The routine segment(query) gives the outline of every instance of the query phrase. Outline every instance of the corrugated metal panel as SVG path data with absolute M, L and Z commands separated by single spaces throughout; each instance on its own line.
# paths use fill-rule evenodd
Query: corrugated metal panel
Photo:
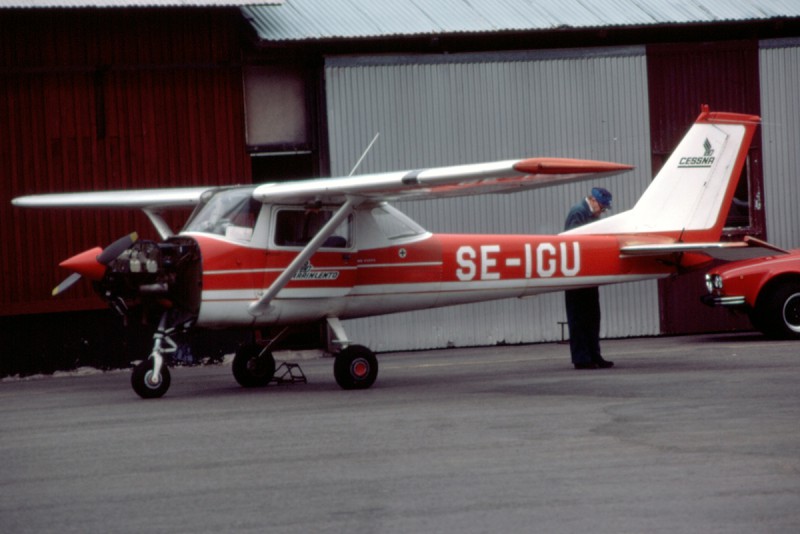
M 253 5 L 281 4 L 285 0 L 252 0 L 248 1 L 234 0 L 209 0 L 205 1 L 199 0 L 4 0 L 0 5 L 0 9 L 27 8 L 43 9 L 48 8 L 132 8 L 167 7 L 239 7 Z
M 613 191 L 618 209 L 629 209 L 650 181 L 649 132 L 644 52 L 642 48 L 596 50 L 592 55 L 570 52 L 453 55 L 382 58 L 372 61 L 330 58 L 325 67 L 332 173 L 346 175 L 376 132 L 382 134 L 358 172 L 404 169 L 529 156 L 570 156 L 633 163 L 638 171 L 597 182 Z M 530 342 L 560 339 L 561 331 L 557 321 L 564 320 L 563 295 L 559 293 L 521 300 L 509 300 L 351 321 L 348 325 L 353 337 L 378 350 L 418 349 L 459 345 Z M 560 232 L 569 207 L 584 196 L 591 184 L 574 184 L 535 192 L 397 204 L 403 210 L 433 232 L 450 232 L 547 234 Z M 611 337 L 658 334 L 658 306 L 655 282 L 602 288 L 603 335 Z
M 577 28 L 643 26 L 683 23 L 705 23 L 773 19 L 800 16 L 800 3 L 786 0 L 667 0 L 655 1 L 627 0 L 565 0 L 555 3 L 550 0 L 507 0 L 487 2 L 476 2 L 469 0 L 414 0 L 399 2 L 395 0 L 290 0 L 279 6 L 255 6 L 242 8 L 243 13 L 251 22 L 262 41 L 275 41 L 436 34 L 470 33 Z
M 767 220 L 767 238 L 782 247 L 796 248 L 800 247 L 800 153 L 800 102 L 797 95 L 800 84 L 800 40 L 768 41 L 761 43 L 760 66 L 763 154 L 765 205 Z

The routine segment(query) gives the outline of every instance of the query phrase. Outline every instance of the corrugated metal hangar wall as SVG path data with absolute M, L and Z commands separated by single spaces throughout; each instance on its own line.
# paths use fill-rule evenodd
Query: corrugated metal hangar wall
M 629 209 L 650 181 L 650 146 L 647 98 L 646 54 L 643 46 L 605 49 L 395 57 L 327 58 L 325 70 L 332 175 L 346 175 L 377 132 L 381 136 L 361 165 L 359 173 L 534 156 L 575 157 L 616 161 L 635 165 L 636 171 L 604 180 L 515 194 L 396 204 L 430 231 L 460 233 L 556 233 L 561 231 L 567 211 L 596 183 L 613 191 L 615 210 Z M 522 300 L 507 300 L 348 321 L 350 337 L 379 351 L 560 340 L 565 314 L 561 292 Z M 604 338 L 659 334 L 659 307 L 655 281 L 601 288 Z
M 800 161 L 800 100 L 797 95 L 800 84 L 800 39 L 764 40 L 760 45 L 759 58 L 761 93 L 765 205 L 767 236 L 770 241 L 782 247 L 793 248 L 800 247 Z

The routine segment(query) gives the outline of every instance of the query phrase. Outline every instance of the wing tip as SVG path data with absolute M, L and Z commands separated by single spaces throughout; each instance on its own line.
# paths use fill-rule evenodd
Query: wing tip
M 621 172 L 632 170 L 634 166 L 626 164 L 605 161 L 564 158 L 529 158 L 514 164 L 514 169 L 520 172 L 531 174 L 581 174 L 598 173 Z

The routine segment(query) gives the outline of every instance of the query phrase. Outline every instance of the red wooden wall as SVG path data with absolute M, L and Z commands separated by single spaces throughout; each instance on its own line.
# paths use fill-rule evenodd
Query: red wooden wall
M 37 210 L 13 208 L 9 200 L 18 195 L 50 192 L 247 183 L 251 181 L 250 161 L 245 148 L 240 35 L 242 21 L 237 9 L 169 10 L 0 10 L 0 268 L 0 315 L 94 308 L 102 305 L 83 282 L 56 300 L 50 297 L 51 288 L 67 274 L 56 266 L 59 261 L 85 249 L 106 244 L 135 229 L 145 238 L 157 237 L 141 213 L 125 211 Z
M 728 111 L 760 115 L 759 73 L 758 64 L 758 42 L 753 40 L 704 43 L 649 45 L 647 51 L 650 119 L 654 174 L 658 171 L 699 113 L 701 104 L 708 104 L 713 111 Z M 713 309 L 701 304 L 699 297 L 704 291 L 704 271 L 698 271 L 659 281 L 659 292 L 661 307 L 661 331 L 665 334 L 682 334 L 715 331 L 750 330 L 750 324 L 745 315 L 734 315 L 728 310 L 720 308 Z M 760 130 L 757 130 L 749 152 L 750 163 L 752 199 L 762 187 Z M 763 205 L 757 210 L 751 205 L 753 225 L 746 233 L 765 238 Z M 732 239 L 741 239 L 741 231 L 727 236 Z

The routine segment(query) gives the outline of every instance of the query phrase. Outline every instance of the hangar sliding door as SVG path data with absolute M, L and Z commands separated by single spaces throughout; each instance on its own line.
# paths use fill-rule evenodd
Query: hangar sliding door
M 325 84 L 331 171 L 333 175 L 348 175 L 376 133 L 378 139 L 357 170 L 362 173 L 535 156 L 574 157 L 617 161 L 635 165 L 635 172 L 596 181 L 522 193 L 395 204 L 432 232 L 462 233 L 559 233 L 569 207 L 582 198 L 593 184 L 613 190 L 616 209 L 629 209 L 650 181 L 650 152 L 645 55 L 642 46 L 606 49 L 467 54 L 326 58 Z M 348 321 L 350 337 L 379 351 L 560 340 L 560 322 L 565 320 L 562 292 L 521 300 L 506 300 Z M 604 337 L 618 337 L 659 334 L 658 304 L 655 281 L 601 288 Z
M 666 45 L 650 45 L 647 49 L 651 135 L 653 146 L 653 172 L 657 171 L 680 140 L 687 127 L 697 116 L 702 104 L 708 104 L 712 110 L 738 112 L 760 115 L 758 63 L 758 43 L 753 41 L 719 43 Z M 727 309 L 705 307 L 699 300 L 704 291 L 704 270 L 660 281 L 659 288 L 662 312 L 662 334 L 683 334 L 701 332 L 750 329 L 749 321 L 743 316 L 732 315 Z M 741 240 L 744 235 L 765 237 L 763 190 L 761 168 L 761 136 L 759 128 L 750 149 L 746 171 L 740 179 L 732 209 L 727 220 L 723 239 Z

